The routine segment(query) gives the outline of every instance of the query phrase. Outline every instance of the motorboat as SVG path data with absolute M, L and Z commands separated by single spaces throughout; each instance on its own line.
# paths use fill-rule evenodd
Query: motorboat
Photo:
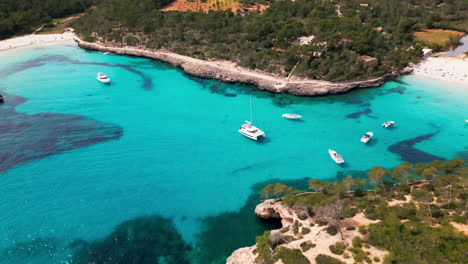
M 343 164 L 345 162 L 343 158 L 335 151 L 331 149 L 328 150 L 328 151 L 331 158 L 338 164 Z
M 301 119 L 302 117 L 301 115 L 293 114 L 283 114 L 282 116 L 283 118 L 292 119 Z
M 395 124 L 395 121 L 388 121 L 384 123 L 383 122 L 382 127 L 385 127 L 386 128 L 391 126 Z
M 97 80 L 101 82 L 106 84 L 110 83 L 110 78 L 103 73 L 101 72 L 100 71 L 97 75 Z
M 364 143 L 368 143 L 369 141 L 372 137 L 374 135 L 373 132 L 368 132 L 364 134 L 360 141 Z
M 256 140 L 261 136 L 265 136 L 265 134 L 263 131 L 256 127 L 252 125 L 253 124 L 249 121 L 245 121 L 245 124 L 242 125 L 238 131 L 238 132 L 247 137 L 251 139 Z

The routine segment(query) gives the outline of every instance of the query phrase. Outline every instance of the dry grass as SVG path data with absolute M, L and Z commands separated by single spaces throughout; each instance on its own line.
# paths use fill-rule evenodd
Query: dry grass
M 436 45 L 443 46 L 451 42 L 451 38 L 458 38 L 464 35 L 464 33 L 462 32 L 450 30 L 428 29 L 427 29 L 414 33 L 415 38 L 420 41 L 424 42 L 429 45 Z
M 268 7 L 265 5 L 260 5 L 260 4 L 249 6 L 244 6 L 239 2 L 235 0 L 207 0 L 205 3 L 200 0 L 177 0 L 173 2 L 173 3 L 162 9 L 162 11 L 172 11 L 195 12 L 207 12 L 210 10 L 223 10 L 232 9 L 233 12 L 244 9 L 252 10 L 256 10 L 258 6 L 262 12 Z

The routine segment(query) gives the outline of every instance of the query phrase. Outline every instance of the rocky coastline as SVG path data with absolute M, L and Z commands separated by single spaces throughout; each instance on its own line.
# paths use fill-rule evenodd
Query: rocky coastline
M 308 259 L 310 263 L 315 263 L 315 258 L 320 254 L 332 256 L 347 264 L 355 263 L 354 259 L 334 254 L 330 250 L 330 246 L 338 242 L 342 242 L 348 245 L 352 245 L 352 240 L 356 237 L 364 237 L 356 229 L 360 226 L 366 226 L 379 221 L 367 219 L 361 212 L 353 217 L 343 220 L 341 224 L 343 236 L 330 234 L 326 232 L 327 227 L 318 223 L 313 217 L 301 217 L 302 211 L 294 208 L 287 207 L 282 204 L 280 199 L 268 199 L 257 205 L 255 209 L 255 214 L 262 219 L 281 218 L 282 228 L 277 230 L 271 230 L 270 234 L 270 238 L 283 236 L 292 238 L 287 243 L 280 245 L 283 247 L 301 250 L 304 256 Z M 226 264 L 254 264 L 258 255 L 257 249 L 257 245 L 236 249 L 227 260 Z M 381 261 L 389 252 L 369 245 L 367 249 L 372 257 L 378 257 Z M 302 247 L 304 243 L 309 243 L 313 247 L 304 251 Z M 298 233 L 293 232 L 295 224 L 297 229 L 302 231 Z M 306 228 L 308 232 L 303 232 Z M 276 263 L 284 263 L 280 261 Z M 352 229 L 346 227 L 353 227 Z
M 151 58 L 152 59 L 165 62 L 180 68 L 185 72 L 193 76 L 227 82 L 248 84 L 255 85 L 260 89 L 275 93 L 286 93 L 299 96 L 316 96 L 320 95 L 344 93 L 353 89 L 362 88 L 377 87 L 382 85 L 387 81 L 391 80 L 400 76 L 411 73 L 412 69 L 405 69 L 380 77 L 356 81 L 332 82 L 308 79 L 301 79 L 294 77 L 287 78 L 271 75 L 264 72 L 255 71 L 237 66 L 230 62 L 202 60 L 162 50 L 153 50 L 126 46 L 120 47 L 102 43 L 86 42 L 75 36 L 75 40 L 81 48 L 103 52 L 109 52 L 117 54 Z

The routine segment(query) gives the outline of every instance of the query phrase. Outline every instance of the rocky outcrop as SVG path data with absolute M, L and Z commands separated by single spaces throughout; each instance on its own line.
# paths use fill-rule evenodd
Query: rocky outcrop
M 276 241 L 276 247 L 285 247 L 291 249 L 301 250 L 302 254 L 312 263 L 315 263 L 315 258 L 321 254 L 332 256 L 347 264 L 357 263 L 353 256 L 346 258 L 342 255 L 333 254 L 330 250 L 330 246 L 342 241 L 348 247 L 352 247 L 354 237 L 365 238 L 358 231 L 356 227 L 364 225 L 365 226 L 378 222 L 366 218 L 362 212 L 357 214 L 353 217 L 344 219 L 341 223 L 342 236 L 327 233 L 327 226 L 322 226 L 316 222 L 314 218 L 310 217 L 298 217 L 303 212 L 298 208 L 292 208 L 282 205 L 280 199 L 269 199 L 256 206 L 255 210 L 255 214 L 260 217 L 265 219 L 274 218 L 281 218 L 282 222 L 282 228 L 277 230 L 271 230 L 269 237 L 270 241 Z M 231 256 L 227 259 L 227 264 L 254 264 L 257 257 L 257 245 L 249 247 L 241 248 L 233 252 Z M 366 250 L 370 260 L 376 257 L 381 260 L 388 254 L 388 251 L 367 245 Z M 312 246 L 308 250 L 303 249 L 303 243 L 307 243 Z M 279 260 L 274 264 L 279 264 L 283 262 Z M 351 225 L 355 228 L 348 229 Z M 273 247 L 272 254 L 276 250 Z
M 236 66 L 229 62 L 211 61 L 202 60 L 162 50 L 151 50 L 143 48 L 110 46 L 109 44 L 85 42 L 76 36 L 75 40 L 81 48 L 105 52 L 110 52 L 118 54 L 145 57 L 169 63 L 174 66 L 182 68 L 188 74 L 199 77 L 213 79 L 228 82 L 242 83 L 255 85 L 260 89 L 276 93 L 287 93 L 300 96 L 309 96 L 330 94 L 343 93 L 356 88 L 377 87 L 394 78 L 412 72 L 408 69 L 380 77 L 357 81 L 336 82 L 332 82 L 308 79 L 286 78 L 244 68 Z
M 235 250 L 227 260 L 226 263 L 229 264 L 242 264 L 255 263 L 255 259 L 256 257 L 254 253 L 253 253 L 256 248 L 255 244 L 254 246 L 250 247 L 246 247 Z
M 255 214 L 259 217 L 265 219 L 276 218 L 280 218 L 283 226 L 287 226 L 292 223 L 296 217 L 295 213 L 292 209 L 285 207 L 281 204 L 280 200 L 276 199 L 269 199 L 257 205 L 255 209 Z

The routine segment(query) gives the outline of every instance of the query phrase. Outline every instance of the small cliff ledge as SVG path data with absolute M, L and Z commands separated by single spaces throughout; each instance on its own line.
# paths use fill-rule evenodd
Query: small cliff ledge
M 300 96 L 310 96 L 341 93 L 357 88 L 376 87 L 380 86 L 386 82 L 402 75 L 411 73 L 412 69 L 406 69 L 379 77 L 356 81 L 332 82 L 309 79 L 302 79 L 293 77 L 287 78 L 276 76 L 263 72 L 248 69 L 237 66 L 230 62 L 202 60 L 162 50 L 153 50 L 126 46 L 122 47 L 113 46 L 108 44 L 86 42 L 75 36 L 75 40 L 81 48 L 105 52 L 110 52 L 118 54 L 145 57 L 165 62 L 182 69 L 188 74 L 199 77 L 218 80 L 226 82 L 242 83 L 256 85 L 259 89 L 277 93 L 287 93 Z

